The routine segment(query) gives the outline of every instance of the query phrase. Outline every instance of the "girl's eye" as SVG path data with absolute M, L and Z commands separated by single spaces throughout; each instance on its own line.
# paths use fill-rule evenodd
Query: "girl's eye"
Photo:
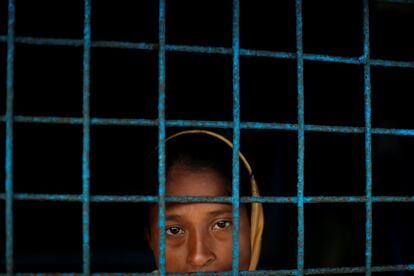
M 221 220 L 223 221 L 219 221 L 213 226 L 213 230 L 222 230 L 227 228 L 231 226 L 232 224 L 232 222 L 231 221 Z
M 181 228 L 177 226 L 171 226 L 173 227 L 168 227 L 166 230 L 167 235 L 174 235 L 172 236 L 184 234 L 184 230 Z

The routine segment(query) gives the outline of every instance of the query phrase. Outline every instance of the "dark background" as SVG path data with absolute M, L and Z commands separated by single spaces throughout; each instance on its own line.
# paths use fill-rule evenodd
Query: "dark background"
M 15 48 L 15 115 L 82 117 L 82 47 L 52 46 L 39 46 L 16 43 Z M 14 192 L 21 193 L 81 194 L 82 190 L 82 126 L 16 123 L 14 127 Z M 15 272 L 82 271 L 82 215 L 80 203 L 63 203 L 14 201 Z M 91 117 L 157 119 L 158 75 L 158 51 L 143 50 L 91 48 Z M 188 53 L 166 52 L 166 119 L 232 121 L 232 59 L 230 55 L 211 55 Z M 146 176 L 144 168 L 146 158 L 157 144 L 157 127 L 107 126 L 91 126 L 91 195 L 121 195 L 140 194 Z M 91 264 L 93 272 L 150 271 L 155 267 L 143 235 L 142 222 L 145 218 L 141 204 L 91 203 Z M 341 266 L 365 266 L 365 204 L 305 204 L 305 264 L 307 268 Z M 305 133 L 305 196 L 364 196 L 365 189 L 364 134 Z M 363 66 L 304 61 L 305 124 L 364 127 Z M 240 56 L 241 120 L 254 122 L 297 123 L 297 85 L 295 60 L 247 57 Z M 350 57 L 360 57 L 363 52 L 362 19 L 362 2 L 355 0 L 337 1 L 303 0 L 303 44 L 305 53 Z M 296 196 L 297 166 L 297 135 L 295 131 L 241 130 L 241 148 L 251 163 L 263 195 L 270 196 Z M 230 0 L 166 0 L 167 44 L 232 47 L 232 9 Z M 294 0 L 274 1 L 240 0 L 240 44 L 243 49 L 296 52 Z M 107 40 L 158 43 L 158 0 L 135 1 L 92 1 L 92 40 Z M 414 62 L 414 43 L 412 37 L 414 4 L 379 0 L 370 2 L 370 28 L 371 58 Z M 371 71 L 372 91 L 372 127 L 413 129 L 414 69 L 373 67 Z M 414 227 L 410 221 L 414 210 L 413 203 L 374 203 L 373 208 L 373 265 L 414 264 Z M 83 39 L 83 1 L 19 0 L 16 4 L 16 36 Z M 384 196 L 413 196 L 414 137 L 372 135 L 373 195 Z M 265 204 L 266 223 L 260 269 L 294 269 L 296 265 L 297 243 L 297 207 L 293 204 Z M 0 41 L 0 114 L 6 114 L 6 43 Z M 0 201 L 0 273 L 5 271 L 5 252 L 4 201 Z M 7 35 L 7 0 L 0 0 L 0 36 Z M 0 130 L 0 166 L 4 168 L 5 124 Z M 221 133 L 231 137 L 231 130 L 216 129 Z M 175 133 L 179 128 L 167 128 L 168 133 Z M 4 193 L 4 185 L 0 185 L 0 193 Z M 6 178 L 2 169 L 0 179 Z

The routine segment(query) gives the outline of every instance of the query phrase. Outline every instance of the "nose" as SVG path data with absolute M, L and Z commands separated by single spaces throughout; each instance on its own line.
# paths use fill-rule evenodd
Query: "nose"
M 191 265 L 195 269 L 200 269 L 209 265 L 216 260 L 216 256 L 211 249 L 214 246 L 211 244 L 211 240 L 208 233 L 193 233 L 193 235 L 190 235 L 190 239 L 188 244 L 189 248 L 187 259 L 187 263 Z

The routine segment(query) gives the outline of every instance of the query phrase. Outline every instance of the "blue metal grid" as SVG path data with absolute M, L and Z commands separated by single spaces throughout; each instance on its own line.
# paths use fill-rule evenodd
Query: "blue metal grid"
M 342 273 L 364 273 L 369 276 L 373 272 L 414 271 L 414 264 L 406 264 L 390 266 L 372 266 L 372 204 L 380 202 L 414 202 L 414 196 L 372 196 L 372 135 L 399 135 L 414 136 L 414 129 L 371 128 L 371 83 L 370 70 L 371 66 L 414 68 L 414 62 L 370 59 L 369 30 L 369 0 L 363 0 L 363 17 L 364 51 L 363 56 L 350 58 L 324 55 L 304 54 L 302 39 L 302 0 L 296 0 L 296 53 L 277 52 L 240 49 L 239 30 L 240 9 L 238 0 L 233 0 L 233 38 L 232 48 L 173 45 L 167 45 L 165 40 L 166 22 L 165 14 L 166 0 L 159 0 L 159 44 L 105 41 L 91 41 L 91 0 L 84 0 L 84 36 L 82 40 L 26 37 L 14 37 L 15 21 L 15 0 L 8 0 L 8 36 L 0 36 L 0 43 L 7 43 L 7 103 L 6 114 L 0 117 L 0 121 L 5 123 L 6 131 L 5 193 L 0 195 L 0 199 L 6 202 L 6 271 L 8 275 L 14 274 L 13 249 L 13 200 L 73 202 L 81 202 L 83 211 L 83 274 L 90 274 L 90 216 L 89 207 L 91 202 L 155 202 L 159 203 L 160 251 L 159 270 L 161 275 L 165 275 L 165 202 L 224 202 L 232 204 L 234 221 L 233 236 L 233 271 L 219 275 L 238 275 L 238 256 L 239 204 L 257 202 L 295 204 L 298 209 L 297 269 L 283 270 L 244 272 L 240 274 L 271 275 L 304 275 Z M 79 118 L 20 116 L 13 116 L 14 76 L 14 47 L 16 43 L 34 45 L 49 45 L 83 47 L 83 116 Z M 23 123 L 68 124 L 83 125 L 83 192 L 79 195 L 57 194 L 37 194 L 13 193 L 13 123 Z M 160 163 L 158 174 L 160 183 L 158 196 L 96 196 L 90 195 L 90 125 L 125 125 L 158 127 L 159 150 L 158 155 Z M 136 119 L 112 119 L 90 118 L 90 49 L 99 47 L 108 48 L 122 48 L 153 51 L 158 50 L 159 62 L 159 85 L 158 120 Z M 165 139 L 166 127 L 188 127 L 229 128 L 233 129 L 233 197 L 166 197 L 165 192 Z M 233 65 L 233 122 L 213 121 L 165 120 L 165 78 L 166 74 L 165 57 L 167 51 L 232 55 Z M 319 203 L 361 203 L 366 204 L 366 237 L 365 254 L 366 258 L 364 267 L 348 267 L 304 269 L 304 205 Z M 298 132 L 298 156 L 297 163 L 298 177 L 296 197 L 239 197 L 239 164 L 238 153 L 240 146 L 240 129 L 274 129 Z M 304 195 L 304 158 L 305 132 L 365 133 L 366 196 L 327 197 L 309 197 Z M 304 118 L 304 101 L 303 64 L 305 60 L 339 63 L 360 64 L 364 66 L 364 83 L 365 127 L 305 125 Z M 297 64 L 298 110 L 298 124 L 289 124 L 251 122 L 240 122 L 240 87 L 239 60 L 240 56 L 266 57 L 280 59 L 295 59 Z M 135 273 L 142 275 L 146 273 Z
M 83 145 L 82 168 L 82 214 L 83 236 L 83 272 L 86 274 L 90 274 L 90 100 L 89 102 L 90 94 L 90 53 L 91 31 L 91 0 L 85 0 L 84 10 L 85 9 L 84 15 L 83 60 Z
M 158 201 L 159 210 L 158 214 L 159 218 L 158 224 L 159 230 L 159 261 L 158 268 L 161 275 L 166 274 L 165 268 L 166 264 L 165 255 L 165 224 L 166 226 L 165 217 L 166 206 L 165 203 L 166 192 L 165 183 L 166 185 L 165 148 L 166 131 L 165 120 L 165 92 L 166 64 L 165 58 L 166 54 L 166 48 L 165 50 L 166 41 L 165 28 L 166 30 L 165 13 L 165 0 L 159 0 L 159 43 L 158 47 L 159 53 L 159 80 L 158 87 L 159 91 L 158 106 L 158 114 L 159 122 L 158 127 L 159 133 L 158 138 L 159 142 L 158 155 L 158 164 L 159 162 L 158 175 L 159 180 Z
M 298 225 L 297 250 L 297 272 L 300 276 L 304 274 L 304 247 L 305 249 L 304 240 L 305 233 L 304 226 L 304 164 L 305 144 L 304 121 L 304 80 L 303 75 L 304 71 L 303 64 L 304 62 L 303 57 L 302 18 L 302 1 L 296 1 L 296 44 L 297 50 L 296 54 L 297 64 L 297 75 L 298 97 L 298 138 L 298 150 L 297 173 L 298 177 L 297 190 Z
M 370 55 L 369 38 L 369 12 L 368 1 L 365 1 L 365 4 L 363 8 L 363 24 L 364 46 L 363 58 L 364 62 L 364 89 L 365 123 L 365 155 L 366 177 L 366 233 L 365 256 L 366 258 L 365 263 L 366 275 L 371 275 L 372 251 L 372 159 L 371 126 L 371 80 L 369 59 Z

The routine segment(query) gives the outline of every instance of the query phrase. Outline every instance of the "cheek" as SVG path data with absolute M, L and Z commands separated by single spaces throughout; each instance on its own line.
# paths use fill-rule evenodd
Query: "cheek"
M 182 255 L 183 257 L 186 254 L 184 246 L 179 246 L 179 242 L 176 240 L 173 241 L 167 237 L 166 238 L 166 270 L 169 272 L 176 272 L 183 271 L 182 268 L 184 267 Z M 151 246 L 157 267 L 159 262 L 159 237 L 158 228 L 154 227 L 151 232 Z
M 232 230 L 228 231 L 222 232 L 216 235 L 215 246 L 214 245 L 216 255 L 218 260 L 219 270 L 222 271 L 228 271 L 232 269 Z M 240 229 L 239 244 L 239 250 L 240 270 L 247 270 L 249 266 L 250 262 L 250 244 L 249 231 L 243 230 L 244 223 L 241 221 Z M 248 232 L 246 237 L 246 232 Z
M 240 225 L 239 246 L 240 258 L 239 256 L 240 264 L 240 269 L 242 270 L 246 270 L 249 268 L 251 255 L 250 233 L 250 225 L 249 221 L 247 217 L 247 213 L 243 212 L 242 214 L 241 212 Z
M 218 244 L 217 251 L 217 257 L 221 266 L 221 270 L 226 271 L 228 271 L 232 269 L 232 241 L 231 232 L 230 235 L 226 242 L 222 242 Z
M 186 236 L 176 237 L 170 237 L 166 236 L 166 268 L 167 272 L 185 272 L 192 271 L 191 266 L 187 263 L 190 252 L 191 251 L 188 238 Z
M 166 268 L 167 272 L 180 272 L 187 271 L 186 268 L 186 257 L 188 252 L 187 251 L 186 246 L 182 243 L 178 243 L 175 241 L 171 243 L 171 242 L 167 241 L 166 244 Z

